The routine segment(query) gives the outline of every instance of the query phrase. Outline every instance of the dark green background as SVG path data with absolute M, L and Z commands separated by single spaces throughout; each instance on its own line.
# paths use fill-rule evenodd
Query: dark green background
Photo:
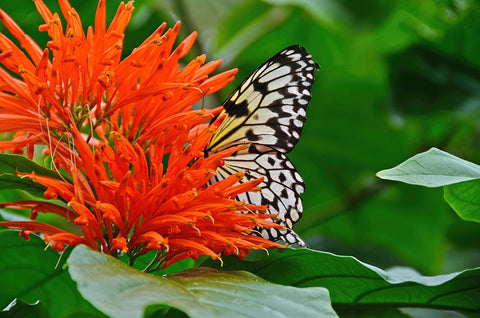
M 306 181 L 307 189 L 304 197 L 305 214 L 295 228 L 314 249 L 355 256 L 364 261 L 384 268 L 396 265 L 408 265 L 427 275 L 455 271 L 480 265 L 479 224 L 461 221 L 444 201 L 442 189 L 429 189 L 379 180 L 374 176 L 377 171 L 391 167 L 419 152 L 434 146 L 476 163 L 480 163 L 479 133 L 480 95 L 480 4 L 470 0 L 444 1 L 396 1 L 392 0 L 342 1 L 275 0 L 265 1 L 178 1 L 139 1 L 125 37 L 125 56 L 165 20 L 171 27 L 177 19 L 183 20 L 180 40 L 193 30 L 199 31 L 199 39 L 188 58 L 207 53 L 208 60 L 224 59 L 223 69 L 238 67 L 239 71 L 236 81 L 218 94 L 217 99 L 205 99 L 201 105 L 205 107 L 218 106 L 240 81 L 264 61 L 286 46 L 297 44 L 305 47 L 321 67 L 317 74 L 303 135 L 297 146 L 289 156 Z M 37 30 L 41 21 L 31 0 L 1 1 L 0 7 L 12 16 L 20 26 L 44 47 L 48 38 Z M 70 1 L 81 15 L 84 27 L 92 24 L 97 1 Z M 112 18 L 120 1 L 108 1 L 108 17 Z M 56 1 L 45 1 L 53 10 L 58 11 Z

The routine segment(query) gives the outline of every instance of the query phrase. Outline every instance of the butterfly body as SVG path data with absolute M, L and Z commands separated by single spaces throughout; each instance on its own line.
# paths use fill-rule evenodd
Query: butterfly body
M 217 169 L 217 173 L 212 179 L 212 184 L 238 171 L 244 171 L 247 180 L 263 177 L 262 191 L 243 193 L 237 196 L 238 200 L 260 205 L 268 204 L 272 213 L 278 213 L 278 217 L 272 220 L 284 226 L 286 230 L 270 229 L 261 231 L 262 236 L 273 241 L 279 240 L 304 245 L 303 241 L 293 231 L 293 226 L 300 218 L 303 212 L 302 201 L 300 195 L 305 189 L 304 181 L 285 154 L 291 151 L 299 140 L 306 117 L 306 108 L 311 98 L 310 91 L 314 81 L 313 71 L 319 67 L 303 47 L 291 46 L 281 51 L 264 63 L 240 84 L 224 103 L 225 118 L 210 141 L 205 150 L 207 154 L 221 151 L 234 146 L 245 145 L 247 146 L 233 155 L 224 159 L 225 164 Z

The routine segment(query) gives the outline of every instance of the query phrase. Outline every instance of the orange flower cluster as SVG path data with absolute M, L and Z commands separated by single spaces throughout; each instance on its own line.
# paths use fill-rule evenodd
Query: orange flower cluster
M 163 24 L 125 59 L 121 59 L 124 31 L 134 8 L 131 2 L 121 4 L 112 22 L 107 29 L 105 15 L 105 0 L 100 0 L 97 8 L 94 28 L 89 27 L 85 35 L 79 16 L 66 0 L 58 0 L 67 25 L 64 30 L 58 13 L 52 14 L 41 0 L 35 0 L 35 5 L 46 23 L 39 28 L 51 37 L 44 51 L 0 8 L 0 19 L 22 47 L 23 51 L 4 35 L 0 34 L 0 95 L 0 132 L 15 132 L 12 140 L 0 142 L 0 151 L 25 152 L 31 159 L 35 145 L 45 145 L 45 153 L 52 156 L 55 169 L 68 176 L 56 178 L 23 172 L 19 174 L 47 187 L 44 198 L 65 200 L 68 208 L 44 201 L 18 201 L 1 203 L 4 208 L 31 209 L 31 221 L 3 221 L 0 225 L 21 230 L 21 235 L 28 239 L 29 232 L 42 233 L 42 237 L 53 249 L 61 251 L 68 245 L 86 244 L 93 249 L 113 255 L 127 253 L 132 259 L 156 249 L 158 265 L 164 267 L 184 258 L 197 258 L 202 255 L 220 258 L 221 253 L 243 257 L 252 249 L 263 249 L 281 246 L 254 234 L 257 227 L 281 227 L 267 220 L 273 215 L 263 213 L 267 207 L 250 205 L 234 200 L 238 193 L 256 191 L 261 179 L 240 184 L 241 172 L 209 186 L 209 181 L 224 158 L 237 151 L 236 147 L 205 158 L 203 150 L 222 120 L 218 118 L 211 126 L 206 123 L 221 112 L 221 107 L 213 110 L 192 110 L 192 105 L 207 94 L 214 93 L 233 80 L 236 70 L 227 71 L 214 76 L 208 76 L 221 64 L 221 60 L 205 64 L 205 55 L 199 56 L 181 69 L 179 61 L 191 48 L 197 35 L 193 33 L 174 49 L 180 23 L 169 29 Z M 57 214 L 81 227 L 81 236 L 50 225 L 33 221 L 39 212 Z

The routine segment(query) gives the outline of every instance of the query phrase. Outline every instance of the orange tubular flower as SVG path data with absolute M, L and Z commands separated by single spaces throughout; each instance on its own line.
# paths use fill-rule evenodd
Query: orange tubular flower
M 55 249 L 61 251 L 68 245 L 85 244 L 96 250 L 113 255 L 127 253 L 131 260 L 152 250 L 156 251 L 156 263 L 149 270 L 170 265 L 178 260 L 206 255 L 218 259 L 221 254 L 244 256 L 252 249 L 264 249 L 281 246 L 254 234 L 260 228 L 281 228 L 269 220 L 273 215 L 265 213 L 267 207 L 247 204 L 234 200 L 238 193 L 258 190 L 261 179 L 237 184 L 244 174 L 238 173 L 214 184 L 207 184 L 223 159 L 243 147 L 234 147 L 205 158 L 203 150 L 223 118 L 208 126 L 208 122 L 222 110 L 191 110 L 191 106 L 207 94 L 214 93 L 233 80 L 236 69 L 209 77 L 222 61 L 206 63 L 203 54 L 181 68 L 178 60 L 186 55 L 196 39 L 195 31 L 174 49 L 180 23 L 169 29 L 163 24 L 125 59 L 121 59 L 124 31 L 134 8 L 132 2 L 122 3 L 108 29 L 105 20 L 105 0 L 99 0 L 94 25 L 84 33 L 79 16 L 66 0 L 58 0 L 67 25 L 65 30 L 59 15 L 51 12 L 41 0 L 35 0 L 35 5 L 46 23 L 39 28 L 51 37 L 44 51 L 0 8 L 0 19 L 24 50 L 19 49 L 5 35 L 0 34 L 0 120 L 0 132 L 16 132 L 12 140 L 0 142 L 0 150 L 15 152 L 26 150 L 32 158 L 34 145 L 44 145 L 54 160 L 55 169 L 62 169 L 70 175 L 72 182 L 23 171 L 18 173 L 47 187 L 44 197 L 48 199 L 61 199 L 68 203 L 68 209 L 42 201 L 19 201 L 3 203 L 2 207 L 32 210 L 33 221 L 39 212 L 58 214 L 80 227 L 83 235 L 79 236 L 52 226 L 32 221 L 5 221 L 0 225 L 22 230 L 21 235 L 26 238 L 30 232 L 43 233 L 42 238 Z

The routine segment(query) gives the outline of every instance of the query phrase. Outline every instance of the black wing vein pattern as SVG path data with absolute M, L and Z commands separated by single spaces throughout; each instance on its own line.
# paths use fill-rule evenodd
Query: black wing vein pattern
M 319 67 L 303 47 L 296 45 L 284 49 L 268 60 L 243 81 L 224 103 L 224 111 L 227 115 L 205 150 L 207 155 L 238 145 L 247 145 L 246 148 L 225 159 L 225 165 L 218 168 L 217 173 L 209 183 L 215 183 L 239 171 L 245 171 L 244 181 L 264 177 L 262 191 L 255 193 L 251 192 L 238 195 L 237 200 L 259 205 L 268 204 L 270 211 L 279 215 L 273 221 L 284 226 L 286 230 L 270 229 L 262 229 L 261 236 L 273 241 L 282 240 L 292 244 L 306 245 L 293 230 L 293 226 L 300 218 L 303 212 L 302 200 L 300 195 L 305 189 L 304 181 L 285 154 L 291 151 L 299 140 L 306 117 L 306 109 L 311 97 L 311 90 L 314 80 L 314 71 Z

